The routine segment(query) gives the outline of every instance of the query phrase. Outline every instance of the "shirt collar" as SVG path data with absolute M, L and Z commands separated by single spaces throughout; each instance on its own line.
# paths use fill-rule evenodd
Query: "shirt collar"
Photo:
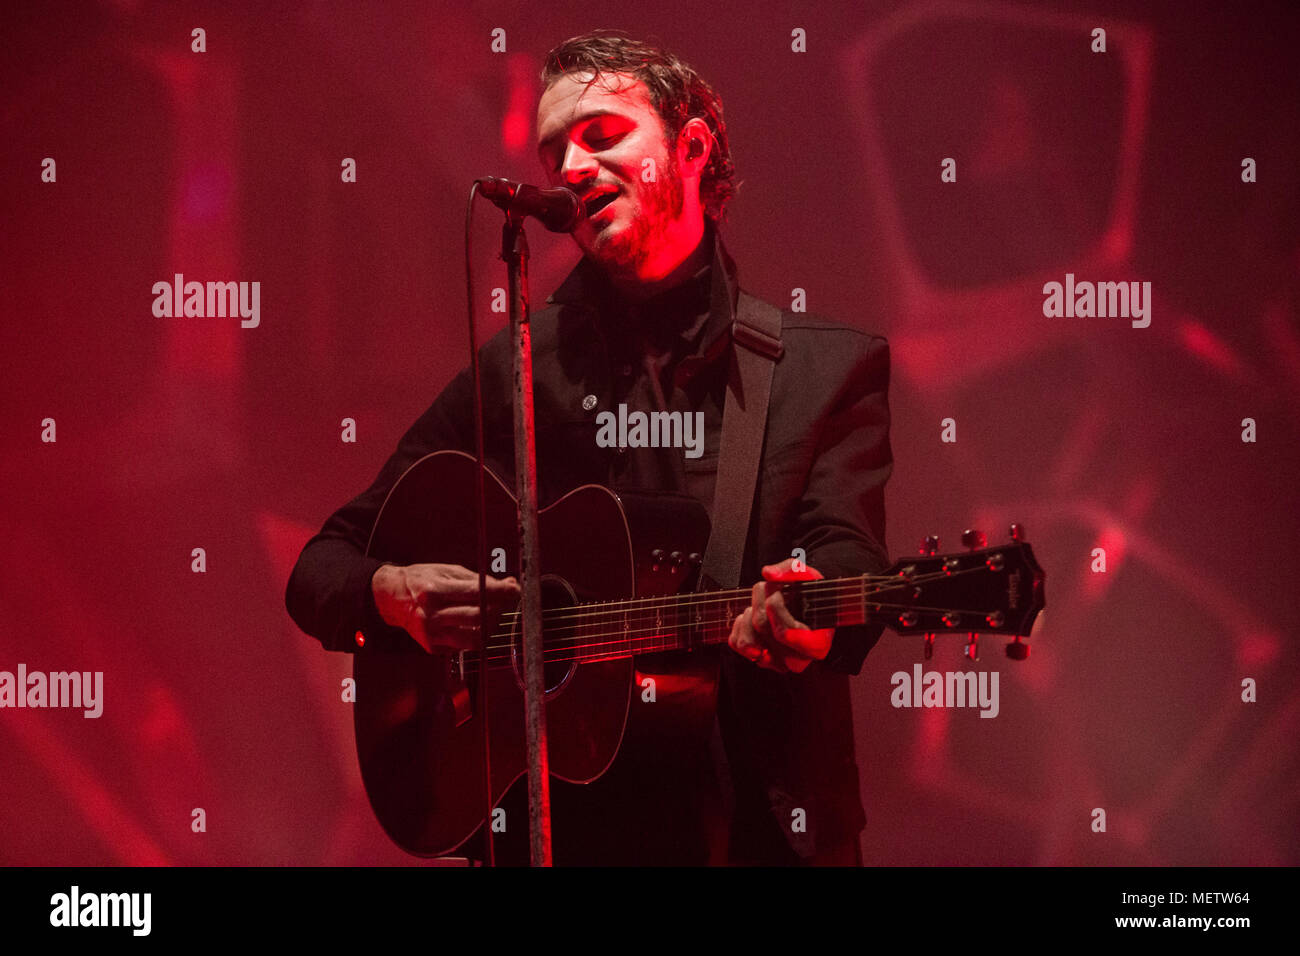
M 714 224 L 706 219 L 706 231 L 702 242 L 712 244 L 713 254 L 711 263 L 690 279 L 686 283 L 708 283 L 708 312 L 678 333 L 695 354 L 703 354 L 724 333 L 729 331 L 734 320 L 738 286 L 736 264 L 728 253 Z M 591 319 L 599 313 L 600 304 L 609 301 L 613 287 L 601 269 L 584 256 L 547 301 L 552 304 L 569 305 L 584 309 Z M 655 298 L 652 303 L 678 295 L 692 296 L 694 291 L 679 286 Z

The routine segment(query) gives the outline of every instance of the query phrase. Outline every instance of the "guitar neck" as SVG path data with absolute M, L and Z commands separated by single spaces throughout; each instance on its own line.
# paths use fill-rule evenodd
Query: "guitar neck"
M 547 662 L 571 660 L 586 662 L 622 658 L 635 655 L 697 648 L 727 642 L 735 617 L 751 604 L 751 589 L 727 590 L 592 603 L 546 610 L 543 616 Z M 879 600 L 879 581 L 868 576 L 800 582 L 798 619 L 814 630 L 863 623 L 880 608 L 866 599 L 869 588 L 873 598 Z M 488 654 L 494 661 L 502 651 L 507 654 L 516 636 L 519 614 L 512 612 L 501 619 L 505 630 L 492 636 Z
M 807 581 L 783 585 L 793 616 L 812 630 L 870 623 L 881 623 L 900 633 L 975 632 L 1027 635 L 1044 604 L 1043 574 L 1027 544 L 1017 542 L 958 555 L 930 555 L 898 562 L 884 573 Z M 542 614 L 545 662 L 593 662 L 668 651 L 683 651 L 727 642 L 736 616 L 751 605 L 751 589 L 735 589 L 590 603 L 548 609 Z M 502 616 L 503 631 L 493 634 L 486 647 L 490 666 L 509 666 L 519 645 L 520 614 L 516 611 Z

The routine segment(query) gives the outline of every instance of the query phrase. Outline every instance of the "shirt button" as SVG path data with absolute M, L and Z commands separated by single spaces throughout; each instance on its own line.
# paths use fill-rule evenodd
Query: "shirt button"
M 582 406 L 585 411 L 590 411 L 594 409 L 598 403 L 597 397 L 593 394 L 587 394 L 582 401 Z
M 619 370 L 619 375 L 626 377 L 632 375 L 632 368 L 630 364 L 624 364 Z

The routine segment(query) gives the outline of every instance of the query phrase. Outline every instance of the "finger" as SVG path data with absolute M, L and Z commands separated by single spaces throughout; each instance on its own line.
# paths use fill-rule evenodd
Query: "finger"
M 446 593 L 459 595 L 476 593 L 478 589 L 479 572 L 460 565 L 426 565 L 421 567 L 429 569 L 427 573 L 420 575 L 421 584 L 429 588 L 437 589 Z M 499 586 L 511 587 L 505 582 L 515 582 L 514 577 L 498 578 L 488 573 L 485 577 L 486 586 L 489 591 Z
M 488 578 L 485 591 L 490 608 L 495 611 L 499 611 L 516 606 L 521 598 L 521 588 L 513 578 L 503 579 Z M 477 603 L 477 595 L 472 599 Z
M 770 639 L 774 644 L 778 644 L 783 652 L 809 662 L 813 660 L 824 660 L 829 653 L 833 635 L 833 629 L 809 629 L 796 622 L 796 626 L 774 628 Z
M 468 628 L 447 624 L 429 616 L 425 609 L 416 607 L 409 616 L 405 628 L 410 635 L 428 653 L 468 650 L 472 650 L 476 645 L 478 631 L 476 625 L 472 625 Z
M 403 627 L 410 636 L 424 649 L 426 654 L 431 654 L 439 652 L 438 642 L 429 628 L 429 620 L 423 608 L 412 606 Z
M 808 629 L 805 624 L 795 619 L 785 603 L 784 595 L 778 591 L 767 598 L 764 605 L 769 625 L 766 635 L 770 640 L 810 658 L 822 658 L 829 649 L 822 644 L 828 644 L 831 631 L 820 629 L 815 631 Z
M 766 633 L 769 627 L 769 622 L 765 606 L 768 595 L 764 581 L 754 584 L 751 594 L 751 605 L 750 610 L 751 614 L 749 622 L 754 631 L 760 634 Z
M 735 618 L 729 641 L 730 646 L 741 656 L 760 667 L 779 673 L 785 673 L 792 669 L 788 666 L 791 659 L 798 657 L 771 642 L 762 635 L 755 632 L 752 623 L 754 617 L 752 609 L 747 609 Z M 801 670 L 806 667 L 806 663 L 799 663 L 796 669 Z
M 416 583 L 416 590 L 422 604 L 437 606 L 478 603 L 478 576 L 475 571 L 468 577 L 463 577 L 458 574 L 444 573 L 420 578 Z
M 480 644 L 479 638 L 480 632 L 477 624 L 458 623 L 438 624 L 433 638 L 434 642 L 446 649 L 461 651 L 475 650 Z
M 765 566 L 761 569 L 765 580 L 775 582 L 787 582 L 817 580 L 823 579 L 823 575 L 814 568 L 805 564 L 802 570 L 793 570 L 793 559 L 787 559 L 779 564 Z
M 480 641 L 479 610 L 477 606 L 458 605 L 439 609 L 427 614 L 426 628 L 434 644 L 461 650 L 470 650 L 476 648 Z
M 783 632 L 788 629 L 799 629 L 805 627 L 795 619 L 785 604 L 784 596 L 779 589 L 779 585 L 764 583 L 762 587 L 778 589 L 768 593 L 763 602 L 762 607 L 767 626 L 764 630 L 764 635 L 783 644 L 787 643 L 782 636 Z
M 823 660 L 829 652 L 833 629 L 809 629 L 806 624 L 796 619 L 787 605 L 781 583 L 766 581 L 762 583 L 768 594 L 764 606 L 769 626 L 764 635 L 772 642 L 790 650 L 809 660 Z M 763 568 L 766 574 L 779 566 L 770 566 Z
M 433 641 L 427 630 L 423 609 L 412 605 L 402 628 L 428 653 L 433 654 L 436 649 Z
M 795 620 L 785 601 L 785 597 L 778 584 L 765 582 L 763 586 L 767 589 L 763 606 L 770 625 L 773 631 L 790 627 L 802 627 L 800 623 Z
M 480 620 L 479 605 L 454 605 L 433 609 L 429 614 L 429 618 L 434 627 L 442 627 L 462 629 L 478 628 Z
M 756 661 L 761 654 L 762 647 L 757 638 L 750 623 L 751 615 L 751 609 L 747 609 L 736 616 L 728 642 L 730 647 L 738 654 L 751 662 Z
M 771 656 L 762 658 L 757 662 L 762 666 L 766 666 L 783 673 L 801 673 L 809 667 L 814 660 L 822 659 L 825 655 L 820 652 L 811 656 L 796 649 L 790 647 L 771 638 L 763 639 L 765 648 Z M 829 644 L 829 635 L 825 641 Z M 833 634 L 829 630 L 826 635 Z
M 777 645 L 769 643 L 762 648 L 758 657 L 755 662 L 758 667 L 778 673 L 788 673 L 792 670 L 791 663 L 800 660 L 798 656 L 785 651 Z
M 440 579 L 435 583 L 424 583 L 418 590 L 418 598 L 423 606 L 444 607 L 467 605 L 477 606 L 479 602 L 478 575 L 475 571 L 469 579 Z M 485 580 L 485 591 L 489 604 L 494 607 L 504 606 L 517 599 L 520 592 L 518 584 L 513 578 L 499 579 L 489 576 Z
M 800 656 L 795 656 L 783 661 L 789 672 L 796 673 L 802 673 L 813 662 L 807 658 Z
M 477 581 L 479 572 L 461 565 L 447 564 L 435 564 L 425 566 L 432 569 L 434 576 L 447 581 Z
M 810 629 L 800 621 L 796 620 L 785 605 L 783 593 L 777 592 L 768 597 L 764 604 L 764 609 L 768 627 L 761 635 L 760 641 L 773 652 L 777 661 L 790 671 L 802 672 L 812 660 L 822 660 L 828 655 L 834 629 Z

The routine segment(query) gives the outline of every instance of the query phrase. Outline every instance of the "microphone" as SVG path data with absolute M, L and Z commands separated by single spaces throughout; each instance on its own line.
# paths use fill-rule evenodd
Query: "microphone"
M 536 217 L 548 231 L 560 233 L 571 232 L 586 218 L 585 208 L 575 193 L 564 187 L 543 188 L 494 177 L 486 177 L 478 180 L 480 194 L 492 201 L 497 207 L 511 214 Z

